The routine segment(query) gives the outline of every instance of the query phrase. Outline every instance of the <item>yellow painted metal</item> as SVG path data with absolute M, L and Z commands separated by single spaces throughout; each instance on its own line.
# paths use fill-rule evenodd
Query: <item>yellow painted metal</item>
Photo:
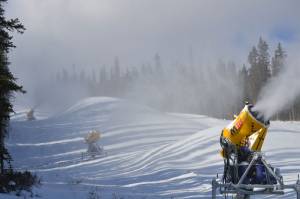
M 101 133 L 98 131 L 94 130 L 92 131 L 91 131 L 87 134 L 85 138 L 84 138 L 87 143 L 92 143 L 98 141 L 101 137 Z
M 266 135 L 268 126 L 259 121 L 253 116 L 249 110 L 249 106 L 247 104 L 240 113 L 228 126 L 224 128 L 222 132 L 222 136 L 235 145 L 239 148 L 239 147 L 247 145 L 251 145 L 248 147 L 252 150 L 257 151 L 261 151 L 262 146 Z M 221 150 L 221 155 L 223 155 L 223 153 Z M 249 142 L 250 139 L 250 144 Z
M 261 128 L 260 130 L 255 133 L 255 137 L 251 143 L 249 147 L 251 150 L 256 151 L 261 151 L 262 146 L 264 142 L 265 137 L 267 133 L 267 128 Z M 251 138 L 254 134 L 253 135 L 249 137 Z

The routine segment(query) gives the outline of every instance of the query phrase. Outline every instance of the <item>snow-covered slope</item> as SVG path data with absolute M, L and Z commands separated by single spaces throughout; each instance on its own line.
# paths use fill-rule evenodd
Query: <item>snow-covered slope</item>
M 229 122 L 198 115 L 162 113 L 149 108 L 132 104 L 126 101 L 110 98 L 89 98 L 84 100 L 62 113 L 52 117 L 39 119 L 35 121 L 25 121 L 23 117 L 13 116 L 11 124 L 11 132 L 8 142 L 9 149 L 15 160 L 13 164 L 15 168 L 32 170 L 42 177 L 43 186 L 35 191 L 45 198 L 83 199 L 88 198 L 88 192 L 96 192 L 103 198 L 111 198 L 118 196 L 125 198 L 209 198 L 211 179 L 218 173 L 222 173 L 223 162 L 218 154 L 219 146 L 219 136 L 221 129 Z M 300 168 L 299 142 L 300 132 L 300 123 L 294 122 L 273 122 L 266 140 L 264 149 L 270 163 L 281 168 L 285 181 L 294 183 Z M 101 158 L 82 160 L 81 154 L 86 151 L 87 147 L 82 138 L 91 130 L 98 130 L 102 132 L 102 138 L 98 143 L 104 147 L 107 154 Z

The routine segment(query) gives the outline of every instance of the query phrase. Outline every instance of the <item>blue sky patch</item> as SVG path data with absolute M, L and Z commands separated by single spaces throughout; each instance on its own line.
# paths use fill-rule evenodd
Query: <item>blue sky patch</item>
M 276 28 L 272 31 L 271 36 L 272 39 L 277 40 L 284 42 L 292 42 L 296 40 L 296 32 L 290 27 L 279 27 L 277 28 Z

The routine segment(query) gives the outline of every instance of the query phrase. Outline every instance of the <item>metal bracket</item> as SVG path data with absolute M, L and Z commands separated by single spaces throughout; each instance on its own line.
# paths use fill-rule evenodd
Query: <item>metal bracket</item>
M 300 199 L 300 178 L 298 173 L 298 179 L 296 183 L 288 185 L 284 185 L 282 178 L 282 177 L 277 176 L 264 159 L 261 153 L 255 153 L 245 172 L 244 172 L 242 176 L 237 184 L 227 183 L 222 183 L 220 179 L 218 177 L 212 179 L 212 199 L 216 199 L 218 188 L 220 194 L 235 194 L 256 195 L 263 194 L 272 195 L 277 194 L 284 195 L 284 189 L 292 189 L 296 192 L 297 196 L 297 199 Z M 251 168 L 258 159 L 260 159 L 262 163 L 268 171 L 270 175 L 271 175 L 277 180 L 278 184 L 264 184 L 266 185 L 258 184 L 243 184 L 243 182 Z M 256 188 L 260 189 L 260 191 L 254 190 Z
M 284 190 L 287 189 L 291 189 L 295 191 L 297 195 L 297 199 L 300 199 L 300 180 L 299 182 L 298 180 L 296 184 L 282 185 L 266 185 L 252 184 L 254 185 L 246 184 L 237 184 L 225 183 L 225 184 L 220 182 L 220 179 L 214 178 L 213 177 L 212 184 L 212 199 L 216 199 L 218 189 L 220 194 L 237 194 L 258 195 L 262 194 L 267 195 L 285 195 Z M 250 191 L 256 188 L 261 189 L 263 190 L 257 191 Z

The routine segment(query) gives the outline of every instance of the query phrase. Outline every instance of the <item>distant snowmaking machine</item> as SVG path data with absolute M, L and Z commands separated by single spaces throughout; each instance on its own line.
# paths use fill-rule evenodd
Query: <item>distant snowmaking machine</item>
M 31 121 L 36 119 L 34 115 L 34 109 L 32 108 L 26 113 L 26 117 L 28 121 Z
M 101 156 L 106 155 L 106 154 L 103 147 L 98 145 L 97 143 L 100 139 L 101 137 L 101 133 L 99 131 L 93 130 L 92 129 L 84 138 L 85 143 L 89 146 L 88 147 L 87 151 L 82 153 L 82 159 L 87 159 L 85 158 L 91 156 L 89 157 L 95 158 L 96 156 L 100 157 Z
M 261 151 L 262 146 L 267 133 L 267 130 L 270 124 L 269 120 L 265 119 L 262 113 L 253 110 L 253 105 L 247 103 L 238 116 L 226 127 L 222 131 L 220 138 L 220 144 L 222 148 L 220 153 L 224 160 L 224 171 L 221 178 L 218 176 L 212 180 L 212 199 L 215 199 L 217 195 L 217 191 L 227 198 L 230 194 L 233 198 L 242 199 L 249 199 L 251 195 L 265 194 L 270 195 L 275 194 L 279 194 L 283 195 L 285 189 L 292 189 L 296 191 L 297 199 L 300 199 L 300 184 L 299 175 L 296 184 L 285 185 L 279 169 L 271 166 L 265 159 L 264 155 Z

